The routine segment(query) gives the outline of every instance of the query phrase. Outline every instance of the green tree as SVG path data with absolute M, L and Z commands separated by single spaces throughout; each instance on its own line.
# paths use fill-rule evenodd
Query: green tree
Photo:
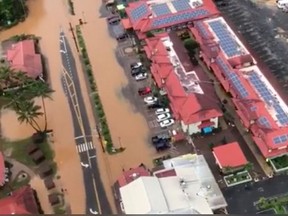
M 28 124 L 37 132 L 42 132 L 42 131 L 39 125 L 36 120 L 39 117 L 43 115 L 43 112 L 41 112 L 41 106 L 35 105 L 34 101 L 30 100 L 31 101 L 25 100 L 20 103 L 16 102 L 12 107 L 13 111 L 14 110 L 18 116 L 18 120 L 21 124 L 24 123 Z
M 184 40 L 184 45 L 186 49 L 187 49 L 190 54 L 194 54 L 196 49 L 199 48 L 199 44 L 194 40 L 190 38 Z
M 45 123 L 44 132 L 47 131 L 47 115 L 45 101 L 46 98 L 51 99 L 52 99 L 51 95 L 54 91 L 52 90 L 48 84 L 40 80 L 37 80 L 30 84 L 25 87 L 24 86 L 23 92 L 24 98 L 25 96 L 28 100 L 36 97 L 40 97 L 42 102 L 42 106 L 45 120 Z
M 148 31 L 147 33 L 146 31 L 146 37 L 149 38 L 154 37 L 154 34 L 152 32 Z
M 27 10 L 26 3 L 25 5 L 26 0 L 0 0 L 0 26 L 9 26 L 18 22 L 22 19 L 27 16 Z

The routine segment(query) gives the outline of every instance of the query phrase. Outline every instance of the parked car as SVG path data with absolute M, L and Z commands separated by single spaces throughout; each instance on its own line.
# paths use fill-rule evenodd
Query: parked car
M 154 103 L 156 104 L 151 104 L 147 106 L 147 109 L 153 109 L 162 108 L 163 106 L 159 103 Z
M 108 22 L 110 25 L 115 25 L 119 24 L 120 20 L 121 21 L 120 17 L 115 17 L 113 19 L 112 17 L 109 21 L 108 19 Z
M 109 21 L 112 20 L 116 18 L 119 18 L 120 19 L 119 15 L 111 15 L 106 18 L 108 22 Z
M 161 134 L 159 134 L 155 136 L 151 137 L 151 140 L 153 144 L 156 143 L 161 142 L 163 140 L 169 142 L 172 140 L 170 135 L 165 133 Z
M 136 76 L 141 73 L 145 73 L 146 71 L 143 67 L 139 67 L 137 68 L 131 69 L 131 74 L 132 76 Z
M 156 116 L 158 117 L 156 118 L 157 120 L 157 122 L 162 122 L 163 121 L 171 118 L 171 114 L 169 113 L 164 113 Z
M 163 128 L 168 127 L 174 124 L 175 120 L 174 122 L 174 119 L 167 119 L 165 120 L 160 122 L 160 127 Z
M 128 38 L 128 35 L 126 34 L 122 34 L 124 35 L 120 35 L 116 37 L 117 42 L 118 41 L 122 41 Z
M 143 66 L 144 65 L 140 62 L 134 62 L 136 63 L 132 63 L 130 66 L 131 69 L 135 69 Z
M 141 73 L 137 75 L 136 74 L 135 79 L 137 81 L 139 81 L 147 79 L 148 75 L 147 73 Z
M 157 143 L 156 145 L 154 145 L 157 151 L 157 152 L 166 150 L 170 148 L 171 146 L 169 143 L 165 142 L 161 142 Z
M 150 87 L 144 87 L 139 89 L 138 90 L 138 94 L 141 96 L 147 95 L 151 93 L 152 93 L 152 91 Z
M 168 108 L 160 108 L 156 110 L 155 113 L 157 115 L 159 115 L 165 113 L 169 113 L 170 111 L 170 109 Z
M 158 98 L 153 96 L 149 96 L 144 98 L 144 102 L 148 105 L 155 104 L 158 100 Z

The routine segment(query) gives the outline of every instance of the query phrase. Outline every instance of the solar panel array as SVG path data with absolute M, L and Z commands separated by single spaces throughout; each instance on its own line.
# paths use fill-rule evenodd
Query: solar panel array
M 208 32 L 207 28 L 206 28 L 204 23 L 202 22 L 198 22 L 194 24 L 196 25 L 195 26 L 203 37 L 204 38 L 206 39 L 210 37 L 210 32 Z
M 216 62 L 221 68 L 221 69 L 225 74 L 227 78 L 231 81 L 238 92 L 242 98 L 244 98 L 248 97 L 249 93 L 248 92 L 242 84 L 239 78 L 235 73 L 230 71 L 229 67 L 227 65 L 221 58 L 217 58 L 216 61 Z
M 137 8 L 133 9 L 131 12 L 131 17 L 133 21 L 136 21 L 140 19 L 148 13 L 148 8 L 146 4 L 143 4 L 141 5 Z
M 233 37 L 233 36 L 229 31 L 226 26 L 220 20 L 216 20 L 216 21 L 209 22 L 209 26 L 211 27 L 213 31 L 217 36 L 220 41 L 218 42 L 225 53 L 229 58 L 236 56 L 241 55 L 241 51 L 239 49 L 239 45 Z
M 156 16 L 160 16 L 168 14 L 172 13 L 171 12 L 171 11 L 167 4 L 165 3 L 161 4 L 156 4 L 152 6 L 151 5 L 152 10 L 155 14 Z
M 199 9 L 197 10 L 184 12 L 180 14 L 176 14 L 172 16 L 164 17 L 166 16 L 157 18 L 152 21 L 151 27 L 154 28 L 165 26 L 168 26 L 172 24 L 180 23 L 195 19 L 196 18 L 198 18 L 209 15 L 210 14 L 208 10 L 204 9 Z
M 278 136 L 273 139 L 274 144 L 280 144 L 284 143 L 288 141 L 288 135 L 280 135 L 282 136 Z
M 266 127 L 267 128 L 271 128 L 271 127 L 270 123 L 266 117 L 262 116 L 259 118 L 258 117 L 258 121 L 261 125 Z
M 189 0 L 175 0 L 171 2 L 176 11 L 178 12 L 191 9 L 191 6 L 189 4 Z
M 257 73 L 253 72 L 249 77 L 249 80 L 259 93 L 263 99 L 266 103 L 271 105 L 275 110 L 277 114 L 276 113 L 276 117 L 281 124 L 284 125 L 288 125 L 288 115 L 287 115 L 279 104 L 279 101 L 273 95 L 269 90 L 266 85 L 260 78 Z

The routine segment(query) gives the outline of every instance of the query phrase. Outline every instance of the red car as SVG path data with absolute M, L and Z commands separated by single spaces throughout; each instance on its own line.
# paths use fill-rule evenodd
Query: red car
M 147 95 L 151 93 L 152 93 L 152 91 L 150 87 L 142 87 L 144 88 L 140 88 L 138 91 L 138 94 L 141 96 Z

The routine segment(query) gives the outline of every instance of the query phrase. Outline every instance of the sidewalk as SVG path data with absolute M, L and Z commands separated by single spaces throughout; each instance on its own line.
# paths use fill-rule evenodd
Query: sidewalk
M 268 177 L 272 175 L 273 175 L 273 171 L 271 167 L 267 164 L 263 156 L 262 156 L 253 140 L 250 133 L 247 133 L 246 129 L 243 126 L 239 117 L 234 108 L 234 106 L 231 99 L 226 93 L 217 79 L 212 72 L 209 71 L 202 61 L 199 60 L 199 64 L 201 65 L 203 69 L 209 77 L 211 79 L 217 82 L 214 86 L 216 93 L 222 102 L 225 98 L 228 102 L 225 107 L 229 114 L 233 116 L 235 120 L 234 121 L 235 125 L 240 133 L 243 137 L 247 145 L 255 157 L 261 167 L 265 173 Z

